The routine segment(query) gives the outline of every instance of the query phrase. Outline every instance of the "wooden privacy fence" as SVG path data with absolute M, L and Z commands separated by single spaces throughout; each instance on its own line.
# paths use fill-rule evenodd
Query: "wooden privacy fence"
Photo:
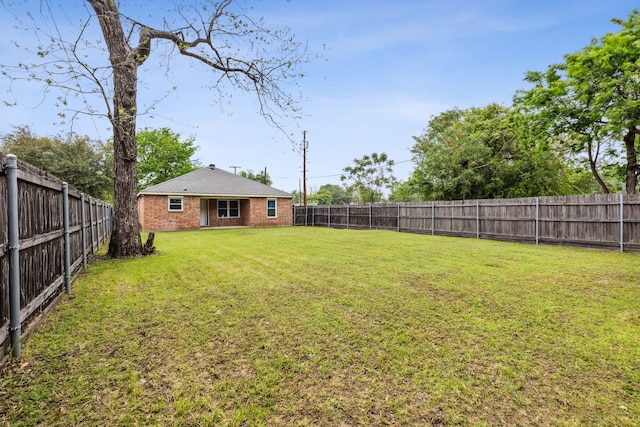
M 586 247 L 618 249 L 622 251 L 640 251 L 640 195 L 609 194 L 605 195 L 546 197 L 484 200 L 443 201 L 412 203 L 393 203 L 358 205 L 294 206 L 293 222 L 297 226 L 320 226 L 355 229 L 379 229 L 428 234 L 483 238 L 505 241 L 570 245 Z
M 38 321 L 58 300 L 63 292 L 70 293 L 74 274 L 87 264 L 87 255 L 99 249 L 111 231 L 112 207 L 103 201 L 87 197 L 57 178 L 9 155 L 0 154 L 0 362 L 10 349 L 17 358 L 21 351 L 21 341 Z

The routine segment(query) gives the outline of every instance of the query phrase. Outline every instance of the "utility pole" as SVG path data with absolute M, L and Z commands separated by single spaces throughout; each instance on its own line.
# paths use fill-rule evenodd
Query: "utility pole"
M 263 179 L 263 184 L 267 185 L 267 168 L 265 165 Z
M 308 147 L 308 143 L 306 139 L 307 130 L 303 131 L 303 202 L 304 206 L 307 206 L 307 189 L 306 168 L 306 156 Z
M 234 175 L 236 174 L 236 170 L 242 167 L 240 166 L 229 166 L 229 168 L 233 168 L 234 170 Z

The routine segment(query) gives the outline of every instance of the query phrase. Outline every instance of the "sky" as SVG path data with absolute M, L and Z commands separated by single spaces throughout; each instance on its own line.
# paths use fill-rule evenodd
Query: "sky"
M 494 102 L 509 107 L 516 92 L 530 87 L 523 79 L 527 71 L 544 71 L 550 65 L 563 61 L 563 55 L 579 51 L 594 39 L 620 29 L 610 19 L 626 19 L 637 3 L 630 0 L 310 0 L 254 0 L 255 13 L 276 27 L 286 26 L 316 59 L 301 67 L 306 76 L 289 89 L 301 98 L 302 117 L 297 120 L 283 120 L 283 131 L 270 126 L 261 115 L 254 95 L 236 91 L 228 93 L 221 99 L 207 87 L 212 75 L 181 57 L 165 60 L 160 51 L 139 71 L 139 102 L 142 108 L 161 98 L 151 113 L 138 117 L 138 129 L 168 127 L 185 139 L 193 137 L 199 149 L 194 156 L 204 165 L 212 164 L 231 172 L 267 170 L 276 188 L 289 191 L 302 189 L 303 161 L 301 148 L 304 130 L 307 137 L 307 192 L 312 193 L 325 184 L 339 184 L 343 169 L 366 154 L 385 152 L 395 163 L 394 176 L 405 181 L 414 169 L 410 150 L 432 117 L 453 108 L 481 107 Z M 38 82 L 12 81 L 0 75 L 0 134 L 10 133 L 16 126 L 29 126 L 37 136 L 49 136 L 68 132 L 70 124 L 60 125 L 55 89 L 45 93 Z M 28 45 L 36 46 L 37 40 L 22 38 L 19 28 L 27 14 L 19 1 L 17 7 L 7 2 L 0 18 L 0 64 L 11 65 L 36 59 L 27 50 Z M 58 4 L 58 0 L 30 1 L 30 6 L 44 4 L 42 29 L 77 35 L 76 16 L 85 12 L 81 1 L 73 0 Z M 73 122 L 73 131 L 104 142 L 112 136 L 107 119 L 85 116 Z M 140 19 L 158 19 L 164 1 L 146 1 Z

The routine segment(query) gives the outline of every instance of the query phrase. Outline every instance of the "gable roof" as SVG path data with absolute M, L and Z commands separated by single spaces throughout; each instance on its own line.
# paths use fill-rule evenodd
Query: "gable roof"
M 152 194 L 157 195 L 177 195 L 237 197 L 278 197 L 291 198 L 291 194 L 241 176 L 223 170 L 211 165 L 144 189 L 138 195 Z

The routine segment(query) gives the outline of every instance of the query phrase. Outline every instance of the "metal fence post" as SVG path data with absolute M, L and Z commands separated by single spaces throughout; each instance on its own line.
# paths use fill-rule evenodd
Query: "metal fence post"
M 67 181 L 62 183 L 63 207 L 63 217 L 64 239 L 64 259 L 65 281 L 66 293 L 71 294 L 71 273 L 70 260 L 71 256 L 70 251 L 70 237 L 69 214 L 69 208 L 68 185 Z
M 624 193 L 621 193 L 620 196 L 620 252 L 624 252 Z
M 346 213 L 347 229 L 349 229 L 349 205 L 347 205 Z
M 89 227 L 91 246 L 90 248 L 91 254 L 95 254 L 94 243 L 95 239 L 94 235 L 93 222 L 93 211 L 92 207 L 93 203 L 91 196 L 88 200 L 89 204 Z
M 105 202 L 103 202 L 102 205 L 103 228 L 103 234 L 104 244 L 106 244 L 107 234 L 108 234 L 107 219 L 107 206 Z
M 536 245 L 539 245 L 539 199 L 537 196 L 535 200 L 536 201 L 535 208 L 535 241 Z
M 21 310 L 20 291 L 19 246 L 18 217 L 19 213 L 18 208 L 17 162 L 17 157 L 12 154 L 6 155 L 7 181 L 7 194 L 8 198 L 7 203 L 8 229 L 9 271 L 9 298 L 10 320 L 11 349 L 13 357 L 19 358 L 21 355 L 21 323 L 20 314 Z
M 81 235 L 82 253 L 82 257 L 83 269 L 87 270 L 87 252 L 86 248 L 87 244 L 86 235 L 86 229 L 85 225 L 86 221 L 85 200 L 85 194 L 81 192 Z
M 432 207 L 431 230 L 431 234 L 434 235 L 435 233 L 435 202 L 436 201 L 432 202 Z
M 479 200 L 476 200 L 476 238 L 480 238 L 480 211 Z
M 100 226 L 100 232 L 102 236 L 102 243 L 104 246 L 105 240 L 105 236 L 104 227 L 105 223 L 104 214 L 104 203 L 101 203 L 99 209 L 99 215 L 101 219 Z
M 95 205 L 96 211 L 96 235 L 97 249 L 100 250 L 101 248 L 101 244 L 100 227 L 101 229 L 100 218 L 101 220 L 100 214 L 99 203 L 100 203 L 97 199 L 96 202 L 96 207 Z

